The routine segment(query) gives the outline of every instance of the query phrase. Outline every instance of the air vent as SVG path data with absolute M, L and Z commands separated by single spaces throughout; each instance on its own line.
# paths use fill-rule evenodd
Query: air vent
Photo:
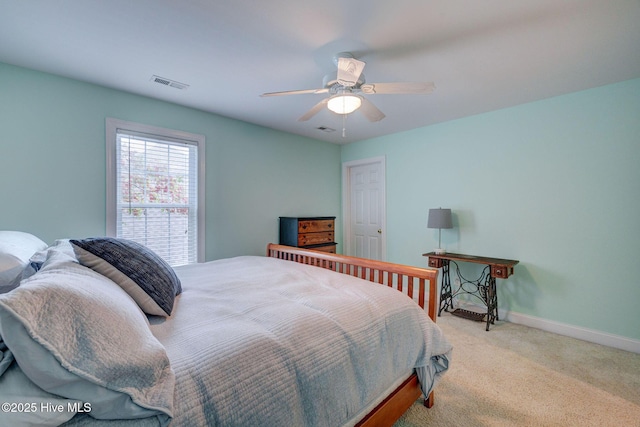
M 324 126 L 322 126 L 315 128 L 318 130 L 329 133 L 330 132 L 334 132 L 335 130 L 335 129 Z
M 175 81 L 162 77 L 155 75 L 153 75 L 150 80 L 151 81 L 162 85 L 171 87 L 182 90 L 186 90 L 189 86 L 190 85 L 186 84 Z

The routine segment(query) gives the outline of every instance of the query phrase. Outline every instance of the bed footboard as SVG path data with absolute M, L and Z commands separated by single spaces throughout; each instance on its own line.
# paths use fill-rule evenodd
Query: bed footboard
M 357 277 L 376 283 L 392 287 L 406 294 L 426 310 L 430 318 L 435 322 L 437 301 L 436 297 L 438 270 L 434 269 L 421 268 L 373 260 L 292 247 L 274 244 L 268 244 L 266 256 L 312 265 Z M 356 427 L 391 426 L 422 394 L 419 387 L 417 376 L 413 374 L 372 411 L 358 423 Z M 424 399 L 424 406 L 431 408 L 434 403 L 434 395 L 432 391 L 429 396 Z

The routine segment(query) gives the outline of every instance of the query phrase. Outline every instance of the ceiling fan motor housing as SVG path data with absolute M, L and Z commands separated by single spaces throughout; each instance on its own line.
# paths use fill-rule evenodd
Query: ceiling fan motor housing
M 324 76 L 323 81 L 323 87 L 329 89 L 331 93 L 337 93 L 339 89 L 346 88 L 338 82 L 337 75 L 337 70 L 336 72 L 332 72 Z M 365 77 L 363 73 L 361 73 L 356 83 L 350 89 L 360 89 L 360 86 L 366 82 Z

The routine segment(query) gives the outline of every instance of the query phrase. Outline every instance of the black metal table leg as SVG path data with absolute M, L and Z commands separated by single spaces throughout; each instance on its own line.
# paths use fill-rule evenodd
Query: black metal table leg
M 486 331 L 489 331 L 490 324 L 495 324 L 495 320 L 499 320 L 498 315 L 498 306 L 496 285 L 496 281 L 493 276 L 489 275 L 486 279 L 483 291 L 485 297 L 485 301 L 487 308 Z
M 446 276 L 443 273 L 443 280 L 446 280 L 448 288 L 447 295 L 447 303 L 442 307 L 445 309 L 449 307 L 453 308 L 453 298 L 458 295 L 463 294 L 471 295 L 479 299 L 487 307 L 486 316 L 486 330 L 489 331 L 490 325 L 495 323 L 497 319 L 497 304 L 496 281 L 494 277 L 490 274 L 490 266 L 485 267 L 477 279 L 468 279 L 462 276 L 458 265 L 455 261 L 451 261 L 456 265 L 456 273 L 460 281 L 459 285 L 456 290 L 451 289 L 448 270 Z M 455 315 L 473 320 L 482 320 L 485 316 L 481 314 L 479 319 L 476 319 L 478 314 L 474 312 L 462 309 L 451 311 Z
M 441 284 L 440 301 L 439 307 L 438 316 L 440 316 L 442 311 L 447 311 L 447 307 L 453 309 L 452 291 L 449 270 L 449 260 L 443 261 Z

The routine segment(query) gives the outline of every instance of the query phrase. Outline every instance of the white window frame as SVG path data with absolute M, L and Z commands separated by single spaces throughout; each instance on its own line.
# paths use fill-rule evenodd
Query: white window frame
M 118 131 L 147 134 L 161 139 L 186 141 L 197 146 L 198 163 L 197 168 L 197 199 L 197 262 L 205 262 L 205 204 L 205 136 L 181 131 L 110 118 L 106 118 L 106 159 L 107 163 L 106 208 L 106 236 L 116 237 L 117 229 L 117 157 L 116 148 Z

